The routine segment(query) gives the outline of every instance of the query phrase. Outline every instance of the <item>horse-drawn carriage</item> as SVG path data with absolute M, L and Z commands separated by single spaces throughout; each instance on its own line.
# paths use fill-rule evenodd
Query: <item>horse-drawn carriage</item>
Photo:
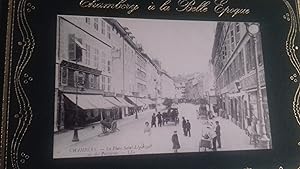
M 178 108 L 170 108 L 166 111 L 168 112 L 164 112 L 162 115 L 163 119 L 163 122 L 164 124 L 168 124 L 168 122 L 174 122 L 174 123 L 176 126 L 179 122 L 178 114 L 179 116 Z
M 116 130 L 120 130 L 117 128 L 117 121 L 115 120 L 110 119 L 107 119 L 100 121 L 102 131 L 104 134 L 108 134 L 110 132 L 112 133 L 118 131 Z

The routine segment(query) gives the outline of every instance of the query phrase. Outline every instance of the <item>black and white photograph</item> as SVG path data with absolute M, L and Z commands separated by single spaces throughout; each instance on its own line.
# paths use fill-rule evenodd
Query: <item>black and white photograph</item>
M 66 158 L 116 156 L 185 153 L 212 153 L 222 151 L 235 151 L 272 149 L 272 142 L 267 92 L 265 79 L 263 41 L 260 24 L 255 22 L 198 21 L 178 20 L 114 18 L 90 16 L 57 15 L 56 47 L 56 68 L 53 135 L 54 135 L 53 159 Z

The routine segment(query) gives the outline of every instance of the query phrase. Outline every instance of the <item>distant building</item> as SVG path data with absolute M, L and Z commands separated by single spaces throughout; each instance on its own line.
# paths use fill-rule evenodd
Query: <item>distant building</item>
M 205 74 L 201 73 L 196 73 L 188 79 L 185 85 L 185 97 L 187 100 L 194 101 L 201 99 L 203 99 L 205 94 L 204 86 Z
M 176 93 L 175 83 L 174 82 L 171 76 L 168 75 L 166 71 L 162 71 L 161 74 L 161 88 L 162 86 L 161 92 L 162 90 L 161 95 L 161 97 L 164 98 L 175 99 Z

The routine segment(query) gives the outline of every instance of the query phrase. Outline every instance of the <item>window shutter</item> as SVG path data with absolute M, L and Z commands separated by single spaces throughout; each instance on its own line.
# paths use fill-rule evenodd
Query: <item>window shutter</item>
M 69 60 L 74 61 L 76 60 L 76 49 L 75 38 L 75 34 L 69 34 L 69 41 L 68 50 L 69 56 Z

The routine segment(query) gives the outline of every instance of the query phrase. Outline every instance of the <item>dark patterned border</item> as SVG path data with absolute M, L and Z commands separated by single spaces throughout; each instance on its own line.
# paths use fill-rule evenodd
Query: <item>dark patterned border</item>
M 27 14 L 36 8 L 26 0 L 8 0 L 8 11 L 6 39 L 5 58 L 4 72 L 3 95 L 1 123 L 0 154 L 0 169 L 8 169 L 6 168 L 20 169 L 20 163 L 24 163 L 26 159 L 29 159 L 29 155 L 27 155 L 23 152 L 20 153 L 20 148 L 23 138 L 31 124 L 33 113 L 30 105 L 30 101 L 26 94 L 23 86 L 33 79 L 27 74 L 23 72 L 31 58 L 34 51 L 35 43 L 34 36 L 27 19 Z M 296 70 L 296 73 L 289 78 L 296 83 L 298 83 L 296 77 L 300 76 L 300 63 L 297 56 L 299 48 L 295 43 L 295 40 L 300 31 L 300 0 L 296 0 L 296 15 L 290 3 L 286 0 L 283 1 L 289 11 L 282 17 L 290 23 L 290 27 L 286 42 L 286 52 L 293 66 Z M 15 68 L 12 68 L 13 49 L 14 39 L 13 40 L 14 35 L 15 19 L 17 20 L 16 24 L 23 40 L 17 43 L 21 47 L 21 52 L 19 56 L 13 56 L 19 59 Z M 299 85 L 294 97 L 293 104 L 293 111 L 297 122 L 300 127 L 300 85 Z M 9 106 L 11 94 L 10 91 L 13 86 L 19 106 L 19 112 L 10 112 Z M 13 139 L 8 140 L 9 124 L 9 116 L 14 113 L 14 117 L 18 119 L 18 125 L 15 130 L 9 132 L 13 132 Z M 10 153 L 11 166 L 7 166 L 8 152 Z M 11 145 L 12 146 L 8 147 L 8 141 L 10 141 Z M 26 80 L 22 81 L 22 77 L 26 77 Z M 278 169 L 284 169 L 281 165 Z M 16 71 L 12 73 L 12 69 Z

